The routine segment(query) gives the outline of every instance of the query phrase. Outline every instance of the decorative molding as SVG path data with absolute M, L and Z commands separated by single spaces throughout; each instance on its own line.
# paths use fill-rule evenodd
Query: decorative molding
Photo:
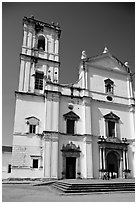
M 62 151 L 63 157 L 80 157 L 80 153 L 81 151 L 79 145 L 77 148 L 76 146 L 72 141 L 66 145 L 65 147 L 64 143 L 61 150 Z
M 110 113 L 103 116 L 105 119 L 106 120 L 112 120 L 119 121 L 120 119 L 118 116 L 111 111 Z
M 80 119 L 80 117 L 72 111 L 71 111 L 67 113 L 62 116 L 66 119 L 65 120 L 67 119 L 74 120 L 76 121 Z

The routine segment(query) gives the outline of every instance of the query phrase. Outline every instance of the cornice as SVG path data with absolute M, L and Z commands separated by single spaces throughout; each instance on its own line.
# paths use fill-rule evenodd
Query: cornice
M 35 59 L 49 62 L 56 64 L 59 64 L 60 66 L 60 62 L 58 61 L 56 61 L 48 59 L 37 57 L 34 56 L 21 53 L 20 56 L 23 57 L 21 56 L 28 58 L 32 60 L 36 60 Z

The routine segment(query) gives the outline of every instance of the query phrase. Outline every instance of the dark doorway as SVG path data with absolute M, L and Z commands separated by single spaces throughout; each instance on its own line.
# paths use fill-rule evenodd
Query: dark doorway
M 76 177 L 76 157 L 66 157 L 66 178 L 69 179 L 75 179 Z
M 111 151 L 113 152 L 108 153 L 107 158 L 107 170 L 109 174 L 110 178 L 118 178 L 118 173 L 119 165 L 119 161 L 116 154 L 114 153 L 116 152 Z

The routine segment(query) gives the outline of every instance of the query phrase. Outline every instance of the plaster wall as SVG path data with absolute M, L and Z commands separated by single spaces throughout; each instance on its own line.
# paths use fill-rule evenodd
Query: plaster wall
M 45 120 L 45 116 L 44 101 L 44 97 L 43 97 L 28 95 L 19 94 L 15 97 L 17 98 L 16 102 L 15 115 L 14 130 L 14 134 L 15 132 L 19 133 L 23 133 L 21 134 L 28 132 L 27 127 L 28 129 L 25 118 L 33 116 L 39 119 L 40 120 L 39 124 L 39 128 L 38 133 L 42 133 L 44 129 L 44 124 L 43 124 Z
M 100 68 L 100 69 L 95 68 L 93 67 L 89 67 L 88 70 L 88 87 L 90 91 L 94 91 L 98 92 L 105 93 L 105 84 L 104 80 L 108 78 L 110 78 L 114 83 L 114 95 L 120 96 L 127 97 L 129 92 L 128 90 L 129 88 L 127 84 L 127 76 L 123 74 L 119 73 L 115 73 L 114 71 L 108 70 L 109 71 Z
M 92 129 L 93 135 L 99 136 L 99 135 L 103 136 L 102 135 L 106 136 L 105 129 L 105 122 L 103 116 L 111 112 L 111 111 L 119 117 L 120 117 L 119 126 L 119 130 L 118 135 L 119 139 L 122 139 L 123 137 L 129 139 L 127 138 L 131 138 L 131 133 L 130 120 L 128 107 L 117 106 L 112 104 L 108 104 L 96 102 L 93 102 L 92 105 Z
M 17 169 L 13 169 L 12 172 L 11 177 L 14 178 L 43 178 L 43 170 L 34 169 L 26 168 L 15 168 Z
M 6 179 L 10 177 L 11 175 L 11 173 L 8 173 L 8 165 L 12 163 L 12 153 L 10 152 L 2 152 L 2 179 Z
M 80 119 L 79 120 L 75 122 L 75 134 L 84 134 L 85 132 L 85 106 L 84 106 L 82 101 L 79 99 L 73 98 L 72 100 L 74 103 L 74 107 L 72 111 L 80 117 Z M 68 105 L 71 100 L 70 98 L 66 97 L 61 97 L 60 100 L 59 115 L 60 115 L 59 122 L 60 120 L 59 125 L 59 131 L 63 133 L 66 133 L 66 121 L 63 116 L 64 114 L 69 112 L 71 111 L 68 107 Z

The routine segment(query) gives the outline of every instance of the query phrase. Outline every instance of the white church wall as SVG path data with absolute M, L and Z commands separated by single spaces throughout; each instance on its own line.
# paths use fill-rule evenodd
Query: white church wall
M 66 121 L 63 116 L 66 113 L 71 111 L 68 107 L 69 102 L 72 100 L 74 103 L 74 107 L 72 111 L 77 114 L 80 118 L 79 120 L 75 122 L 75 134 L 85 134 L 85 118 L 86 120 L 85 111 L 85 107 L 83 103 L 80 99 L 76 99 L 76 98 L 71 99 L 68 97 L 61 97 L 60 101 L 59 114 L 60 115 L 59 122 L 60 120 L 59 125 L 59 131 L 63 133 L 66 133 Z
M 40 167 L 42 166 L 43 167 L 43 164 L 41 164 L 42 155 L 41 149 L 42 145 L 42 142 L 40 137 L 36 135 L 20 135 L 22 136 L 16 135 L 16 136 L 14 135 L 13 143 L 12 158 L 12 167 L 13 165 L 12 173 L 11 177 L 19 177 L 23 178 L 36 177 L 43 177 L 43 168 Z M 38 159 L 38 168 L 36 169 L 32 168 L 32 162 L 33 158 Z
M 105 93 L 105 85 L 104 80 L 108 78 L 110 78 L 113 82 L 114 80 L 114 95 L 126 97 L 128 96 L 127 76 L 120 73 L 116 73 L 113 71 L 109 71 L 99 68 L 98 69 L 93 67 L 89 67 L 88 70 L 88 77 L 89 90 L 92 91 L 98 92 Z
M 117 106 L 112 104 L 113 103 L 108 104 L 104 103 L 94 102 L 92 104 L 92 127 L 93 135 L 99 136 L 100 134 L 101 136 L 104 135 L 105 137 L 105 125 L 103 116 L 111 112 L 111 111 L 119 117 L 120 117 L 120 123 L 119 121 L 120 131 L 120 135 L 118 135 L 119 139 L 122 139 L 123 137 L 129 139 L 127 138 L 131 138 L 131 130 L 129 130 L 133 127 L 129 127 L 130 125 L 130 121 L 129 116 L 128 107 Z
M 27 126 L 25 118 L 33 116 L 39 119 L 40 120 L 39 125 L 39 133 L 42 133 L 44 129 L 44 118 L 45 116 L 44 111 L 45 113 L 44 104 L 44 98 L 42 97 L 37 96 L 29 95 L 18 94 L 16 103 L 15 114 L 14 132 L 26 133 L 28 130 L 27 131 Z

